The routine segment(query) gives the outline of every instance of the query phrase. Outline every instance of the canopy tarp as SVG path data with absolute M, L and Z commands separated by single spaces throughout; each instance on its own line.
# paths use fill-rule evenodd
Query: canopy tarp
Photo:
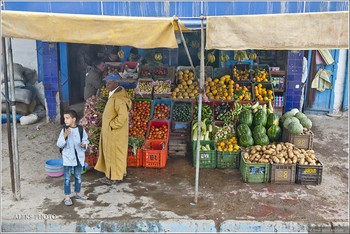
M 6 10 L 1 12 L 2 37 L 18 38 L 47 41 L 50 42 L 63 42 L 93 44 L 115 45 L 124 46 L 133 46 L 139 48 L 155 48 L 159 47 L 174 48 L 178 47 L 175 36 L 174 31 L 178 29 L 174 19 L 169 17 L 132 17 L 110 16 L 68 14 L 46 13 L 15 11 L 8 11 Z M 187 29 L 179 22 L 181 29 Z
M 349 44 L 348 39 L 349 34 L 348 23 L 348 12 L 339 12 L 305 13 L 291 14 L 248 15 L 244 16 L 208 16 L 206 26 L 206 49 L 235 50 L 253 49 L 272 50 L 303 50 L 326 49 L 333 49 L 348 48 Z

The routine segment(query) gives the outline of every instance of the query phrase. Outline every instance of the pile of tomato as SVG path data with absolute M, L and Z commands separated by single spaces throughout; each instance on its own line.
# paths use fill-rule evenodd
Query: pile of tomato
M 167 120 L 170 119 L 170 111 L 171 107 L 169 105 L 165 105 L 164 103 L 160 104 L 157 104 L 154 106 L 153 119 L 163 119 Z
M 152 126 L 150 127 L 149 136 L 148 134 L 148 139 L 153 139 L 151 140 L 158 139 L 167 139 L 168 137 L 168 126 L 166 125 L 165 125 L 158 127 Z
M 148 121 L 150 117 L 150 115 L 151 103 L 147 101 L 139 101 L 133 103 L 132 115 L 130 121 L 129 136 L 138 137 L 140 137 L 144 139 L 146 134 Z

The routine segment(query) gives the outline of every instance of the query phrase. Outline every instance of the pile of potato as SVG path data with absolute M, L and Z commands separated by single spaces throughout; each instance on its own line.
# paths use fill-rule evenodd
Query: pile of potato
M 296 147 L 292 144 L 287 142 L 282 142 L 280 143 L 272 143 L 268 145 L 264 146 L 257 145 L 246 148 L 246 150 L 243 154 L 244 159 L 248 163 L 260 163 L 281 164 L 294 164 L 296 163 L 302 165 L 321 165 L 316 156 L 314 150 L 310 150 L 300 149 Z

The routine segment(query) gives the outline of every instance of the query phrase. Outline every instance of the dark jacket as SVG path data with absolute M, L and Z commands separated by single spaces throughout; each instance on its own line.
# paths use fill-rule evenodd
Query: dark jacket
M 85 80 L 84 97 L 85 100 L 91 97 L 92 96 L 97 94 L 97 90 L 101 88 L 103 85 L 102 76 L 102 72 L 97 69 L 98 68 L 92 67 L 90 71 L 88 73 Z

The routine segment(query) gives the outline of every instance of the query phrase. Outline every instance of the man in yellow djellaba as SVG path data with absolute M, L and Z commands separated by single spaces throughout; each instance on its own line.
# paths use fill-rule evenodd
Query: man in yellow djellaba
M 119 85 L 121 76 L 112 73 L 103 78 L 106 83 L 106 89 L 109 90 L 109 97 L 102 115 L 102 125 L 99 146 L 99 157 L 94 169 L 104 173 L 107 179 L 111 184 L 122 180 L 126 174 L 127 162 L 127 158 L 128 136 L 129 128 L 128 113 L 131 108 L 132 104 L 131 100 L 129 98 L 127 93 L 123 87 Z

